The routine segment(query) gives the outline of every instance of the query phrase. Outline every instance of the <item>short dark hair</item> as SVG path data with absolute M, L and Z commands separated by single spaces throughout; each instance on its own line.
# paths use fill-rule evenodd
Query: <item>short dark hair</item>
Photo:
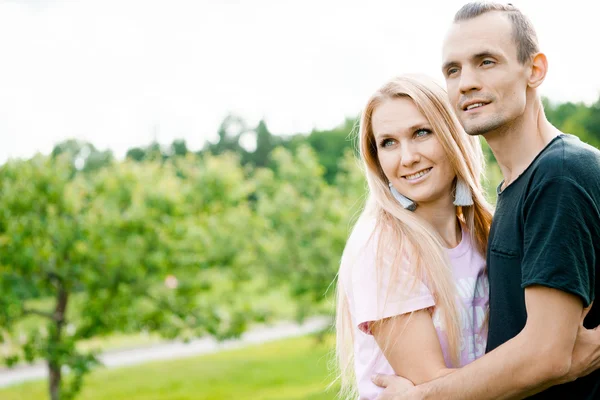
M 537 35 L 531 21 L 517 8 L 510 3 L 505 4 L 490 2 L 471 2 L 466 4 L 455 14 L 454 23 L 467 20 L 472 19 L 488 12 L 496 11 L 506 13 L 512 24 L 513 30 L 513 38 L 517 46 L 517 51 L 518 61 L 522 64 L 527 63 L 539 50 Z

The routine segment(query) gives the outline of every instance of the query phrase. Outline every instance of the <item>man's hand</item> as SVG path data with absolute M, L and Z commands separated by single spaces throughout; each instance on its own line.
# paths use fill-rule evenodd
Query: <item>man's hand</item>
M 583 326 L 583 322 L 592 305 L 583 310 L 581 321 L 573 351 L 569 373 L 567 377 L 567 381 L 572 381 L 576 379 L 587 375 L 594 371 L 600 367 L 600 329 L 597 327 L 593 329 L 587 329 Z
M 386 389 L 375 400 L 402 400 L 419 399 L 421 398 L 414 385 L 412 382 L 404 378 L 394 375 L 389 375 L 377 374 L 372 377 L 373 384 Z

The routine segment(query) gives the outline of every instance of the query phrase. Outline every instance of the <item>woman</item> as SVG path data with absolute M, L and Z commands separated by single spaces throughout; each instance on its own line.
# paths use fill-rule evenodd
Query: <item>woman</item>
M 484 161 L 479 140 L 466 134 L 452 112 L 445 91 L 433 81 L 423 77 L 403 76 L 387 83 L 370 98 L 362 115 L 360 131 L 360 150 L 370 191 L 367 203 L 346 244 L 338 276 L 337 333 L 336 349 L 341 372 L 342 398 L 374 399 L 382 390 L 370 381 L 374 373 L 402 375 L 417 384 L 433 379 L 484 355 L 488 291 L 485 269 L 485 252 L 493 208 L 485 200 L 480 182 Z

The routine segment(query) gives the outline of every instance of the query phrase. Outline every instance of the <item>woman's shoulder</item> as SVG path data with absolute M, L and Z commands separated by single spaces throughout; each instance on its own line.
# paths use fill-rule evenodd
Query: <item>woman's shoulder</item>
M 362 215 L 354 226 L 345 247 L 342 258 L 341 267 L 347 270 L 370 268 L 375 264 L 380 262 L 384 265 L 392 263 L 399 249 L 403 247 L 402 241 L 394 231 L 382 221 L 375 216 L 369 215 Z M 403 259 L 408 260 L 408 246 L 405 244 Z
M 378 223 L 375 217 L 368 215 L 362 215 L 357 221 L 353 227 L 345 246 L 343 254 L 342 261 L 348 260 L 350 258 L 355 258 L 359 253 L 376 247 L 378 240 L 378 228 L 377 230 Z
M 351 232 L 348 242 L 366 242 L 376 231 L 379 224 L 377 219 L 375 216 L 368 214 L 364 215 L 361 215 L 354 225 Z

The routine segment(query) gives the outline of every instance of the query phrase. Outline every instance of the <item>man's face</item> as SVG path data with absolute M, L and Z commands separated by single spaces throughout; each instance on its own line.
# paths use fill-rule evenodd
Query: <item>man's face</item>
M 443 45 L 443 69 L 450 101 L 466 132 L 471 135 L 479 135 L 494 131 L 507 125 L 523 114 L 526 103 L 526 92 L 530 68 L 519 63 L 517 56 L 517 46 L 513 38 L 513 32 L 511 23 L 507 16 L 499 12 L 489 12 L 475 18 L 453 24 Z

